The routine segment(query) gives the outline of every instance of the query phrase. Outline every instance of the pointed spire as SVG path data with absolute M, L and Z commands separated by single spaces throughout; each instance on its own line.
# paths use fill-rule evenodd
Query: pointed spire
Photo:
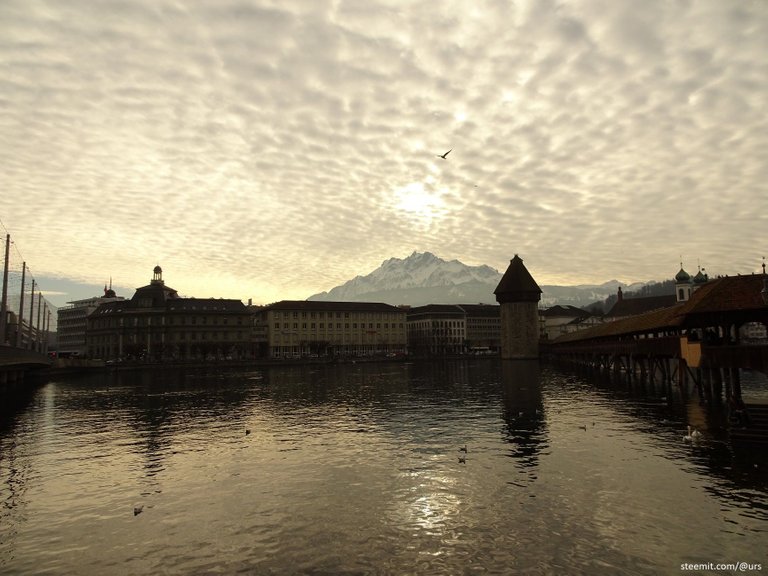
M 497 302 L 502 303 L 510 302 L 531 301 L 539 302 L 542 291 L 526 268 L 521 258 L 516 253 L 510 264 L 496 288 L 494 292 Z

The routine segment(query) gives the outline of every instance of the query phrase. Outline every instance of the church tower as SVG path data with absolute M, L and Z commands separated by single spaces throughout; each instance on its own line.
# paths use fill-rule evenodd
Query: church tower
M 522 260 L 516 253 L 494 292 L 497 301 L 501 308 L 501 359 L 534 359 L 539 357 L 539 341 L 540 335 L 538 307 L 542 291 L 524 265 Z
M 681 261 L 681 266 L 680 270 L 675 277 L 676 299 L 677 302 L 684 302 L 689 300 L 693 289 L 693 278 L 684 269 Z

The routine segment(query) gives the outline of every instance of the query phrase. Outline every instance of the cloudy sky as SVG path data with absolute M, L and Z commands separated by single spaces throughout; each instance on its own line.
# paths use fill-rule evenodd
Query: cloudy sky
M 162 265 L 166 283 L 186 296 L 252 298 L 255 303 L 304 298 L 376 269 L 383 260 L 425 250 L 472 265 L 487 264 L 503 271 L 516 252 L 540 284 L 598 283 L 615 278 L 628 282 L 670 278 L 682 264 L 694 273 L 699 264 L 715 275 L 756 272 L 768 250 L 768 7 L 766 0 L 581 0 L 446 0 L 439 2 L 390 0 L 5 0 L 0 5 L 0 219 L 36 275 L 98 285 L 109 279 L 130 289 L 149 283 L 154 265 Z

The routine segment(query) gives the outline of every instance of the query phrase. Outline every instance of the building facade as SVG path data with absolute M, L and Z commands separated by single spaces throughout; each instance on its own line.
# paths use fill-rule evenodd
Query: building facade
M 562 335 L 585 329 L 593 326 L 602 323 L 603 319 L 587 311 L 571 305 L 556 305 L 549 308 L 539 310 L 541 333 L 543 339 L 554 339 Z
M 462 354 L 466 348 L 467 328 L 466 314 L 459 305 L 430 304 L 428 305 L 409 308 L 407 316 L 409 353 L 422 356 Z
M 501 345 L 501 310 L 499 305 L 479 304 L 459 304 L 459 308 L 465 313 L 466 335 L 466 353 L 498 353 Z
M 263 307 L 256 312 L 255 329 L 266 333 L 268 357 L 276 358 L 341 357 L 357 357 L 402 354 L 407 353 L 406 313 L 404 309 L 381 303 L 306 301 L 282 301 Z
M 124 297 L 117 297 L 113 289 L 105 287 L 103 296 L 67 302 L 67 306 L 57 309 L 57 320 L 58 352 L 61 356 L 70 355 L 87 356 L 86 334 L 87 330 L 87 318 L 102 304 L 124 300 Z
M 253 357 L 252 326 L 252 315 L 241 301 L 230 299 L 201 299 L 180 297 L 176 291 L 164 284 L 161 268 L 156 265 L 151 284 L 137 289 L 131 300 L 120 300 L 102 304 L 87 317 L 87 353 L 90 358 L 163 361 L 180 360 L 245 359 Z

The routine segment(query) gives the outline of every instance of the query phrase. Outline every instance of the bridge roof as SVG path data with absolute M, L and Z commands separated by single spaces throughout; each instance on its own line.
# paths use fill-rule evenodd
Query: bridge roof
M 609 339 L 642 334 L 651 334 L 669 330 L 753 321 L 768 321 L 768 306 L 762 301 L 763 275 L 751 275 L 747 276 L 723 277 L 711 280 L 696 290 L 688 301 L 645 313 L 620 319 L 559 337 L 553 343 L 561 343 L 595 339 Z

